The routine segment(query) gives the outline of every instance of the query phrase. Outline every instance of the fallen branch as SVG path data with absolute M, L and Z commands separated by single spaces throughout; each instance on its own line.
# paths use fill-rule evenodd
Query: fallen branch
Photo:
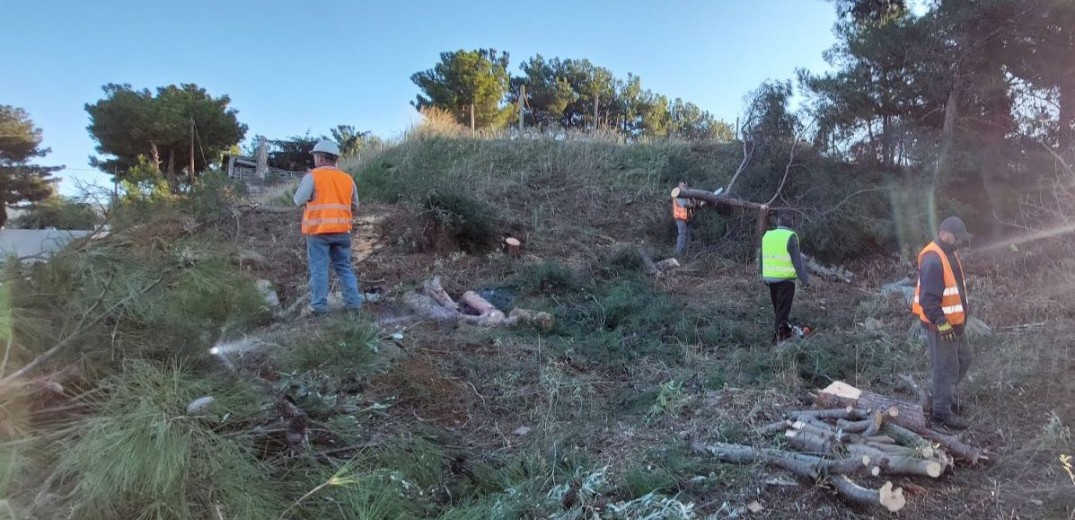
M 853 283 L 854 274 L 846 269 L 839 267 L 832 267 L 823 265 L 815 259 L 805 254 L 801 254 L 808 271 L 824 279 L 831 281 L 837 281 L 845 283 Z
M 430 297 L 447 310 L 455 311 L 459 311 L 459 306 L 443 289 L 439 274 L 423 283 L 423 293 Z

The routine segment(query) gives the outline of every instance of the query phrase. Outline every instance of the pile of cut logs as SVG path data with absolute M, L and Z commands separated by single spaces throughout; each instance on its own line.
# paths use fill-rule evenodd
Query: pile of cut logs
M 870 478 L 899 475 L 937 478 L 958 462 L 974 465 L 987 458 L 983 450 L 966 444 L 956 436 L 937 432 L 928 427 L 922 402 L 929 397 L 919 393 L 919 404 L 859 389 L 842 382 L 835 382 L 815 396 L 816 409 L 789 412 L 781 421 L 763 427 L 760 432 L 766 436 L 780 435 L 790 450 L 721 443 L 706 444 L 699 442 L 693 444 L 694 450 L 711 455 L 724 462 L 741 464 L 766 463 L 805 478 L 826 481 L 843 497 L 853 503 L 883 507 L 892 512 L 898 511 L 906 505 L 903 489 L 886 480 L 879 488 L 865 487 L 854 482 L 851 476 Z M 916 393 L 922 390 L 909 381 Z

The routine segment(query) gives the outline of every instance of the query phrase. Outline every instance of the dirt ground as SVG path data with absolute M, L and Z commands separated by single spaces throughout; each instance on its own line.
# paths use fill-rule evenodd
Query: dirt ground
M 972 312 L 993 328 L 991 336 L 975 340 L 976 360 L 964 392 L 970 429 L 963 438 L 988 450 L 990 460 L 976 467 L 959 465 L 936 480 L 899 477 L 892 480 L 908 494 L 908 506 L 897 515 L 847 505 L 828 488 L 764 466 L 739 467 L 720 464 L 688 450 L 691 441 L 725 441 L 771 446 L 752 429 L 783 416 L 786 411 L 806 407 L 800 399 L 811 390 L 792 368 L 776 366 L 768 377 L 753 385 L 744 377 L 761 359 L 786 357 L 795 349 L 852 348 L 857 356 L 849 382 L 874 391 L 907 396 L 898 386 L 898 373 L 877 368 L 894 365 L 928 382 L 925 353 L 905 345 L 913 322 L 902 300 L 881 295 L 881 285 L 911 273 L 909 265 L 885 257 L 846 266 L 859 275 L 853 285 L 821 280 L 797 295 L 793 316 L 816 327 L 816 334 L 796 343 L 773 348 L 761 333 L 771 316 L 768 299 L 751 266 L 702 254 L 686 259 L 682 268 L 654 280 L 657 287 L 692 308 L 711 308 L 758 336 L 752 344 L 734 350 L 718 344 L 683 345 L 683 363 L 671 364 L 643 359 L 624 371 L 609 371 L 544 351 L 542 337 L 509 331 L 413 324 L 403 329 L 403 360 L 366 385 L 372 399 L 394 400 L 389 413 L 369 432 L 436 429 L 469 458 L 502 458 L 531 448 L 585 452 L 596 466 L 607 465 L 614 476 L 642 464 L 680 467 L 679 491 L 695 503 L 695 512 L 715 518 L 918 518 L 954 519 L 1075 518 L 1075 487 L 1058 458 L 1074 451 L 1069 425 L 1075 423 L 1075 368 L 1070 339 L 1075 332 L 1074 276 L 1068 247 L 1061 242 L 1043 242 L 966 254 Z M 420 216 L 403 206 L 367 205 L 355 240 L 356 265 L 364 290 L 378 290 L 389 300 L 439 273 L 451 295 L 505 278 L 520 265 L 553 253 L 534 249 L 518 261 L 496 253 L 478 257 L 431 246 Z M 250 271 L 275 283 L 285 306 L 304 295 L 306 265 L 297 213 L 250 213 L 238 218 L 240 234 L 251 254 Z M 684 405 L 678 413 L 654 417 L 624 411 L 636 397 L 673 378 L 683 383 Z M 389 303 L 369 303 L 367 309 L 388 324 L 400 311 Z M 565 265 L 584 265 L 601 251 L 585 251 L 577 258 L 556 258 Z M 607 250 L 630 241 L 629 232 L 613 236 L 596 247 Z M 728 374 L 723 385 L 704 383 L 715 374 Z M 763 510 L 747 514 L 745 506 L 757 500 Z M 881 324 L 866 327 L 867 317 Z M 901 359 L 883 359 L 892 352 Z

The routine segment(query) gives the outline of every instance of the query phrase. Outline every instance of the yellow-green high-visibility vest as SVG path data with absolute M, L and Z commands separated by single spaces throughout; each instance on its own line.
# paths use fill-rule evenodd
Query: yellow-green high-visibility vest
M 791 230 L 778 228 L 766 232 L 762 240 L 762 277 L 766 279 L 790 280 L 798 278 L 788 248 L 788 244 L 791 237 L 797 235 Z

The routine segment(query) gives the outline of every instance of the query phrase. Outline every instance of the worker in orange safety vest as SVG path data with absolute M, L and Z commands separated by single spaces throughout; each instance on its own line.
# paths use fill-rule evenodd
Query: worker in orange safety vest
M 959 246 L 967 243 L 971 237 L 963 221 L 957 217 L 950 217 L 941 222 L 937 239 L 924 247 L 918 256 L 918 279 L 911 310 L 917 317 L 925 330 L 928 354 L 931 362 L 932 380 L 932 422 L 956 430 L 966 429 L 968 424 L 954 415 L 960 409 L 955 400 L 955 388 L 965 378 L 972 359 L 972 351 L 964 332 L 969 309 L 963 267 L 957 251 Z
M 357 279 L 351 261 L 351 253 L 353 218 L 359 207 L 359 202 L 356 185 L 352 177 L 337 167 L 337 161 L 340 154 L 337 143 L 327 140 L 321 140 L 315 144 L 312 153 L 315 167 L 302 178 L 293 199 L 296 206 L 305 206 L 302 223 L 302 233 L 306 236 L 309 270 L 310 310 L 315 317 L 328 312 L 329 266 L 333 267 L 340 282 L 345 307 L 353 312 L 361 308 L 362 302 Z
M 703 205 L 704 202 L 682 197 L 672 198 L 673 217 L 677 227 L 677 239 L 675 247 L 675 255 L 679 256 L 685 253 L 688 248 L 691 234 L 690 223 L 693 218 L 695 209 Z M 686 182 L 681 182 L 677 185 L 681 190 L 689 187 Z

